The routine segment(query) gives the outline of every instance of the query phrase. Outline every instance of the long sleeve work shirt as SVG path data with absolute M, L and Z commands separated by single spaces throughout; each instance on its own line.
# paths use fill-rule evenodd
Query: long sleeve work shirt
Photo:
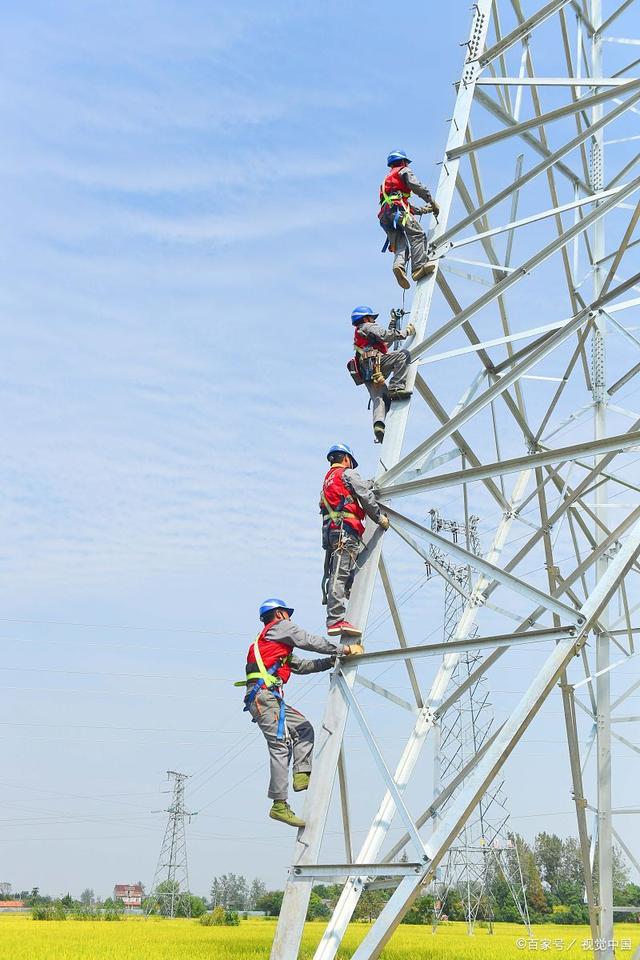
M 427 203 L 432 202 L 432 197 L 430 192 L 426 186 L 416 177 L 411 168 L 408 166 L 401 171 L 401 176 L 405 182 L 408 190 L 415 194 Z
M 346 485 L 353 493 L 359 502 L 366 514 L 378 524 L 381 516 L 381 510 L 374 493 L 373 481 L 365 480 L 355 469 L 345 469 L 343 475 L 343 480 Z
M 293 673 L 298 674 L 307 674 L 329 670 L 334 666 L 336 656 L 343 655 L 346 651 L 346 646 L 341 643 L 335 643 L 327 638 L 309 633 L 290 620 L 284 619 L 276 622 L 269 631 L 268 639 L 273 641 L 291 646 L 292 651 L 296 648 L 320 654 L 329 654 L 330 656 L 318 659 L 302 659 L 292 652 L 289 664 Z
M 376 341 L 390 345 L 397 341 L 406 339 L 406 334 L 401 331 L 386 328 L 375 322 L 365 322 L 358 325 L 358 331 L 369 339 L 372 347 L 376 347 Z

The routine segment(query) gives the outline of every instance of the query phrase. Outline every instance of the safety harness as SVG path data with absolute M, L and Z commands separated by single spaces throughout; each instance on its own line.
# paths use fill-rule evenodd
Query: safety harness
M 233 686 L 245 686 L 247 681 L 256 680 L 245 696 L 243 712 L 247 711 L 261 690 L 266 689 L 276 698 L 279 706 L 277 736 L 277 740 L 286 740 L 288 736 L 286 725 L 286 707 L 284 697 L 280 689 L 283 685 L 283 681 L 276 674 L 280 668 L 290 662 L 291 654 L 278 658 L 270 668 L 266 669 L 259 647 L 259 641 L 262 636 L 261 632 L 253 643 L 253 651 L 255 662 L 258 668 L 257 672 L 247 673 L 245 680 L 236 682 Z M 257 722 L 254 718 L 251 722 Z
M 393 231 L 403 230 L 411 212 L 410 203 L 411 190 L 403 190 L 404 184 L 400 174 L 405 167 L 394 168 L 381 184 L 379 195 L 380 209 L 378 216 L 381 227 L 389 234 Z M 381 251 L 385 252 L 388 248 L 395 252 L 388 236 Z
M 335 506 L 331 506 L 323 488 L 320 498 L 320 506 L 323 517 L 322 532 L 322 545 L 325 552 L 325 558 L 322 579 L 322 604 L 326 605 L 328 601 L 328 592 L 331 575 L 336 576 L 339 564 L 338 560 L 343 550 L 351 551 L 349 539 L 345 536 L 345 521 L 359 521 L 360 517 L 345 507 L 353 504 L 359 506 L 357 498 L 349 493 L 342 494 Z M 346 529 L 356 537 L 360 536 L 358 530 L 353 527 L 351 523 L 347 522 Z M 330 536 L 332 529 L 337 529 L 338 533 L 337 541 L 332 540 Z M 332 471 L 340 468 L 332 467 L 327 476 L 331 475 Z
M 382 223 L 382 217 L 387 221 L 392 214 L 392 221 L 391 225 L 393 229 L 398 229 L 398 226 L 404 227 L 411 212 L 409 202 L 411 191 L 404 191 L 398 190 L 388 194 L 385 190 L 385 184 L 385 180 L 380 187 L 380 200 L 381 210 L 379 215 Z
M 354 497 L 341 497 L 336 509 L 332 508 L 323 491 L 321 497 L 321 504 L 325 512 L 333 523 L 335 523 L 337 528 L 340 529 L 347 514 L 344 508 L 347 504 L 355 502 Z

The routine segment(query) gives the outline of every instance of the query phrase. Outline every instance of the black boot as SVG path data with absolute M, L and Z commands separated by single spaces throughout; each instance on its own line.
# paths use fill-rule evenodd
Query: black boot
M 374 423 L 373 427 L 375 439 L 375 442 L 382 443 L 384 439 L 385 429 L 385 423 L 378 421 Z

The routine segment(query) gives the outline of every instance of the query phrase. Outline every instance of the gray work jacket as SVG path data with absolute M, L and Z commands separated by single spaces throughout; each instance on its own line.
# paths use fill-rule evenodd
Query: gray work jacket
M 329 657 L 314 660 L 301 658 L 292 652 L 289 664 L 292 672 L 298 674 L 307 674 L 329 670 L 333 667 L 336 655 L 343 655 L 347 647 L 341 643 L 336 643 L 326 638 L 309 633 L 289 620 L 279 620 L 269 629 L 268 640 L 291 646 L 292 650 L 296 648 L 322 654 L 329 654 Z

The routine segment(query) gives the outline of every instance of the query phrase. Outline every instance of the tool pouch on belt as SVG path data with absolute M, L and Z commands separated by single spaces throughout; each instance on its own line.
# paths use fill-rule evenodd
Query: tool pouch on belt
M 371 380 L 375 385 L 380 386 L 385 384 L 385 378 L 381 370 L 381 359 L 380 354 L 377 354 L 372 363 L 372 369 Z
M 357 358 L 355 357 L 348 360 L 347 367 L 348 371 L 355 385 L 362 385 L 364 381 L 360 371 Z
M 359 350 L 354 360 L 361 378 L 361 382 L 366 383 L 375 380 L 376 371 L 379 370 L 380 360 L 380 354 L 378 350 L 368 348 Z

